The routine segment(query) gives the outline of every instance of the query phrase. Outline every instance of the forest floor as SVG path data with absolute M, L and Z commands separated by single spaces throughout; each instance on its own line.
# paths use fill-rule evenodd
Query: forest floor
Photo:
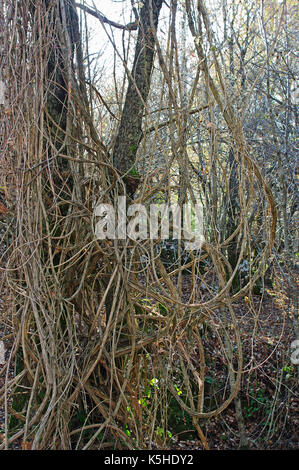
M 250 301 L 246 298 L 235 306 L 243 347 L 245 372 L 243 376 L 240 396 L 244 421 L 250 449 L 299 449 L 298 431 L 299 427 L 298 370 L 290 361 L 290 344 L 294 341 L 293 314 L 286 304 L 287 298 L 279 298 L 271 293 L 265 292 L 263 296 L 254 296 Z M 239 446 L 239 432 L 233 403 L 217 417 L 199 422 L 212 450 L 237 450 Z M 215 390 L 217 384 L 217 394 L 219 398 L 219 384 L 223 384 L 224 390 L 229 386 L 226 382 L 227 370 L 221 358 L 221 351 L 215 351 L 215 339 L 212 332 L 207 337 L 204 344 L 206 356 L 212 358 L 213 372 L 207 371 L 206 381 L 205 404 L 211 408 L 215 407 Z M 177 417 L 178 423 L 177 432 L 172 432 L 173 436 L 168 449 L 194 450 L 203 448 L 195 432 L 190 418 L 182 412 Z M 0 299 L 0 341 L 4 339 L 5 349 L 5 360 L 8 360 L 12 344 L 10 321 L 6 316 L 3 300 Z M 5 413 L 4 408 L 0 406 L 0 440 L 4 438 Z M 17 442 L 12 445 L 13 450 L 22 448 L 21 442 Z M 0 390 L 4 385 L 5 377 L 0 377 Z M 198 352 L 195 348 L 193 358 L 196 363 Z M 14 374 L 13 367 L 10 367 L 9 376 Z
M 247 301 L 235 305 L 235 309 L 238 313 L 238 325 L 240 329 L 243 349 L 244 363 L 243 367 L 245 371 L 242 381 L 240 396 L 248 443 L 248 448 L 258 450 L 275 449 L 280 450 L 299 449 L 299 419 L 298 370 L 290 361 L 290 344 L 295 340 L 292 314 L 286 313 L 284 302 L 280 303 L 270 295 L 266 294 L 261 302 L 261 296 L 254 296 L 252 306 Z M 239 438 L 239 432 L 234 403 L 233 403 L 218 416 L 200 424 L 206 436 L 211 450 L 236 450 L 240 447 Z M 216 369 L 216 373 L 212 378 L 208 376 L 210 385 L 205 402 L 213 401 L 213 383 L 225 383 L 226 371 L 219 360 Z M 190 438 L 184 440 L 184 434 L 180 435 L 175 447 L 179 449 L 201 449 L 202 445 L 196 437 L 189 433 Z M 206 358 L 215 356 L 215 339 L 212 334 L 205 343 Z M 251 312 L 258 312 L 258 316 L 254 317 Z

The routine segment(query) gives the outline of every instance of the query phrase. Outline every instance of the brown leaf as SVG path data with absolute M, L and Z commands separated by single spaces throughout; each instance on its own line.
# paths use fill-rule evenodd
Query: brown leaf
M 0 214 L 4 215 L 5 216 L 7 214 L 8 210 L 0 200 Z
M 21 445 L 22 445 L 23 450 L 31 450 L 33 442 L 34 441 L 22 441 Z

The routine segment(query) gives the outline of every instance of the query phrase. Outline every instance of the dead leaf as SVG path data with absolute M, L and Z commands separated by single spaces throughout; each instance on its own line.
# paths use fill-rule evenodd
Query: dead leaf
M 32 448 L 33 441 L 22 441 L 21 445 L 22 445 L 23 450 L 31 450 Z
M 0 200 L 0 214 L 3 214 L 5 216 L 7 214 L 8 210 Z

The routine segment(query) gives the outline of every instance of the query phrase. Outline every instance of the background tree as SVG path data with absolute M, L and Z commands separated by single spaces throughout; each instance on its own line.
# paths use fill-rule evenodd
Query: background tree
M 4 403 L 5 433 L 2 449 L 21 439 L 35 449 L 147 448 L 169 446 L 174 434 L 192 427 L 204 449 L 209 449 L 209 427 L 215 418 L 229 412 L 234 402 L 238 428 L 238 446 L 249 445 L 246 415 L 251 412 L 245 391 L 252 388 L 251 376 L 273 357 L 277 358 L 273 405 L 254 392 L 268 412 L 263 430 L 269 440 L 275 435 L 291 399 L 290 390 L 284 383 L 285 357 L 278 357 L 276 342 L 265 361 L 256 358 L 253 346 L 258 331 L 260 342 L 272 334 L 260 328 L 259 314 L 262 304 L 265 271 L 270 271 L 272 282 L 267 289 L 286 305 L 283 277 L 293 272 L 294 256 L 288 229 L 294 230 L 295 207 L 293 168 L 296 116 L 292 90 L 295 73 L 291 51 L 286 62 L 277 53 L 278 47 L 293 50 L 291 11 L 283 4 L 216 2 L 209 13 L 202 1 L 166 2 L 155 0 L 122 3 L 126 21 L 122 23 L 85 4 L 69 0 L 17 1 L 1 0 L 1 76 L 7 88 L 1 115 L 1 178 L 9 211 L 5 223 L 6 234 L 1 272 L 7 295 L 6 327 L 13 340 L 2 374 L 5 380 L 0 399 Z M 115 204 L 119 194 L 148 208 L 151 202 L 203 203 L 205 242 L 201 250 L 186 253 L 183 240 L 96 240 L 94 207 L 101 202 Z M 91 19 L 106 33 L 114 62 L 107 69 L 95 58 L 90 33 Z M 278 206 L 279 238 L 275 245 Z M 282 409 L 278 401 L 289 390 Z M 252 294 L 258 282 L 260 298 Z M 287 315 L 283 327 L 294 319 Z

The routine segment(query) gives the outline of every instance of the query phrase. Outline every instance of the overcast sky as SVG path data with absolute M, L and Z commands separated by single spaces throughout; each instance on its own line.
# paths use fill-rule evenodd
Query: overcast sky
M 117 23 L 124 24 L 129 23 L 132 19 L 130 15 L 131 13 L 131 0 L 88 0 L 84 2 L 86 6 L 90 7 L 92 9 L 97 8 L 97 10 L 109 19 Z M 89 47 L 90 49 L 90 53 L 101 53 L 101 58 L 100 62 L 107 65 L 113 61 L 113 48 L 105 31 L 100 21 L 90 15 L 87 15 L 90 34 L 91 35 Z M 105 23 L 105 27 L 109 35 L 113 34 L 115 42 L 121 53 L 122 50 L 121 42 L 122 40 L 122 30 L 115 28 L 111 29 L 109 25 Z M 128 37 L 128 33 L 126 32 L 124 37 Z

